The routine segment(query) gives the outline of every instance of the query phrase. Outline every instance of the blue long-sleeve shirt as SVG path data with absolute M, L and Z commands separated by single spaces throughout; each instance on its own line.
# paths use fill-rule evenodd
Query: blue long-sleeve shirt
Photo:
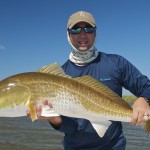
M 85 66 L 78 66 L 73 63 L 69 60 L 62 66 L 66 74 L 70 75 L 72 77 L 78 77 L 86 75 L 90 75 L 107 86 L 119 95 L 122 96 L 122 86 L 128 90 L 136 96 L 138 97 L 142 96 L 146 97 L 150 100 L 150 81 L 146 76 L 142 75 L 140 71 L 135 67 L 131 63 L 121 56 L 112 54 L 107 54 L 100 52 L 99 53 L 98 57 L 93 61 Z M 120 122 L 113 122 L 106 132 L 104 137 L 100 138 L 88 120 L 72 118 L 64 116 L 60 116 L 62 117 L 62 125 L 58 130 L 65 133 L 63 144 L 65 150 L 125 150 L 126 141 L 123 135 L 122 130 L 122 126 Z

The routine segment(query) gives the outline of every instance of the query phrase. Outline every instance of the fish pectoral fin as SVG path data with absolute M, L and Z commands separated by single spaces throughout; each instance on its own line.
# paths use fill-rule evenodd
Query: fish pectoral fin
M 47 105 L 43 105 L 45 106 L 42 106 L 42 111 L 41 116 L 48 117 L 61 116 L 59 114 L 55 112 L 53 108 L 51 108 Z
M 92 125 L 94 129 L 95 129 L 97 133 L 101 138 L 105 135 L 106 131 L 109 127 L 111 124 L 111 122 L 109 121 L 103 121 L 100 123 L 96 123 L 92 122 Z

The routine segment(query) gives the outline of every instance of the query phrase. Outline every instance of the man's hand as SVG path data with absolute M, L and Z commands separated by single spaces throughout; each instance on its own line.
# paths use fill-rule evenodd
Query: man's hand
M 55 128 L 59 128 L 61 126 L 62 122 L 62 120 L 60 116 L 51 117 L 47 117 L 41 116 L 42 110 L 42 105 L 37 104 L 35 107 L 37 116 L 38 119 L 42 120 L 46 120 L 50 122 Z M 50 107 L 51 109 L 53 107 L 51 103 L 47 102 L 49 101 L 44 99 L 43 101 L 43 105 L 46 105 Z M 27 114 L 27 116 L 30 117 L 30 112 L 28 109 Z
M 149 104 L 143 97 L 139 97 L 133 104 L 132 106 L 133 110 L 133 114 L 132 119 L 130 123 L 130 124 L 135 125 L 142 125 L 143 122 L 149 120 L 150 120 L 150 108 Z

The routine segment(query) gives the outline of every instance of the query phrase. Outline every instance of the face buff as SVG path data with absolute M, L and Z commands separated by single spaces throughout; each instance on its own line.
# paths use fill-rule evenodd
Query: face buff
M 88 50 L 84 51 L 81 51 L 77 49 L 72 45 L 69 35 L 68 31 L 67 34 L 68 41 L 71 46 L 72 50 L 69 57 L 70 61 L 71 61 L 76 64 L 79 65 L 83 65 L 89 63 L 95 59 L 97 58 L 98 54 L 98 52 L 96 48 L 95 47 L 95 42 L 94 42 L 92 47 Z

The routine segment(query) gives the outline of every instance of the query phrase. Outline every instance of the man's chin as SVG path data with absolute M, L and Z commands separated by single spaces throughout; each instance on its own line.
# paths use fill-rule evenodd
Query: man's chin
M 87 51 L 88 50 L 87 47 L 81 47 L 77 50 L 82 51 Z

